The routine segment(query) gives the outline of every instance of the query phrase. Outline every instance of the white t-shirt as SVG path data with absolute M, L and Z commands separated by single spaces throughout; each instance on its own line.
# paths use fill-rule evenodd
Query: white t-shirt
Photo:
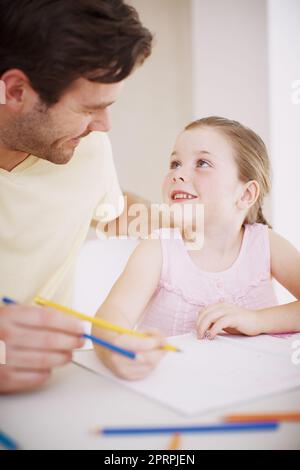
M 10 172 L 0 169 L 0 297 L 7 296 L 19 302 L 30 304 L 36 295 L 70 306 L 72 302 L 72 293 L 74 269 L 78 253 L 86 237 L 92 218 L 95 217 L 105 223 L 117 217 L 123 212 L 124 201 L 116 173 L 109 139 L 106 133 L 94 132 L 83 139 L 76 149 L 70 162 L 64 165 L 57 165 L 31 155 Z

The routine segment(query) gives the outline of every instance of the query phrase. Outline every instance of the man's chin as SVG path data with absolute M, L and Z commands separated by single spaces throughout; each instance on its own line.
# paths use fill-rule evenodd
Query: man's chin
M 50 162 L 57 165 L 63 165 L 68 163 L 72 158 L 74 154 L 75 150 L 76 149 L 69 149 L 62 152 L 57 152 L 54 154 L 48 155 L 45 159 Z

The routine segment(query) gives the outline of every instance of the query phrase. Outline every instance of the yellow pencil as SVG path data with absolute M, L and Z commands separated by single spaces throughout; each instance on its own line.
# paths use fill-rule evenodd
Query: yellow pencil
M 51 301 L 44 299 L 40 297 L 35 297 L 34 302 L 39 305 L 51 307 L 55 309 L 78 318 L 84 321 L 87 321 L 99 327 L 120 333 L 126 333 L 135 336 L 143 337 L 147 337 L 147 335 L 143 333 L 121 327 L 122 326 L 115 325 L 100 318 L 95 318 L 79 312 Z M 174 346 L 169 344 L 167 344 L 162 347 L 162 349 L 170 351 L 180 352 L 180 350 Z

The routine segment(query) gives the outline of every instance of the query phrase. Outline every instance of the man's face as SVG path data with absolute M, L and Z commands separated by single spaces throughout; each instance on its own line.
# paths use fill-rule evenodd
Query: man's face
M 62 96 L 58 103 L 48 108 L 41 103 L 37 95 L 34 103 L 23 113 L 8 120 L 2 134 L 2 142 L 10 149 L 32 154 L 56 164 L 65 164 L 71 159 L 80 139 L 93 131 L 108 131 L 110 127 L 109 112 L 109 107 L 117 98 L 121 90 L 123 83 L 104 84 L 92 82 L 82 78 L 74 82 L 71 86 Z

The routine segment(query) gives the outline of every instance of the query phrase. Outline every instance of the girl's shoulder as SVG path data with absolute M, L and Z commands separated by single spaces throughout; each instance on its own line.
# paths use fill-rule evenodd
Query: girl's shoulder
M 132 254 L 132 256 L 139 257 L 146 259 L 149 257 L 150 259 L 153 257 L 156 259 L 161 259 L 161 252 L 162 254 L 160 238 L 159 240 L 159 238 L 152 237 L 151 234 L 149 237 L 142 239 L 135 249 Z

